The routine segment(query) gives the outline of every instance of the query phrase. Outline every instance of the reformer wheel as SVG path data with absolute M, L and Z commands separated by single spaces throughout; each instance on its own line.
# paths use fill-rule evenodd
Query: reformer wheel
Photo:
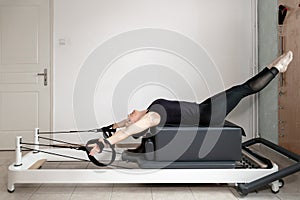
M 271 189 L 272 193 L 276 194 L 280 191 L 280 187 L 281 189 L 284 185 L 284 183 L 283 179 L 279 179 L 278 182 L 279 182 L 278 189 L 277 188 L 275 189 L 272 184 Z
M 7 190 L 9 193 L 13 193 L 15 190 L 16 189 L 11 190 L 7 189 Z
M 285 184 L 284 180 L 283 179 L 279 179 L 279 188 L 282 188 Z
M 279 193 L 279 189 L 276 191 L 273 190 L 273 187 L 271 190 L 273 194 L 275 194 Z

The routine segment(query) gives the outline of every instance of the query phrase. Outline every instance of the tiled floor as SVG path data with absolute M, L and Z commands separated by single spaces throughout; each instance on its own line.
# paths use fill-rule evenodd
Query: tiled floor
M 14 193 L 8 193 L 6 184 L 7 182 L 7 166 L 13 162 L 14 152 L 0 152 L 0 200 L 74 200 L 78 200 L 91 199 L 95 200 L 99 199 L 104 200 L 181 200 L 224 199 L 228 200 L 247 199 L 272 199 L 277 200 L 281 199 L 286 200 L 300 199 L 300 173 L 295 174 L 284 179 L 285 185 L 278 194 L 273 194 L 267 187 L 256 192 L 248 194 L 246 197 L 241 197 L 234 188 L 226 185 L 208 184 L 17 184 L 16 189 Z M 275 162 L 280 163 L 281 166 L 288 165 L 291 161 L 275 155 L 271 152 L 267 152 L 264 150 Z M 75 168 L 78 163 L 49 163 L 44 167 Z M 89 167 L 89 163 L 80 163 L 81 167 Z

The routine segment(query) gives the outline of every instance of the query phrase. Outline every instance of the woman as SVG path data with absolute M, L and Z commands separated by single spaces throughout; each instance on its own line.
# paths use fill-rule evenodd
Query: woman
M 236 107 L 240 100 L 247 96 L 258 92 L 268 85 L 268 84 L 279 72 L 283 73 L 286 71 L 289 64 L 293 58 L 293 53 L 290 51 L 276 59 L 267 67 L 255 76 L 240 85 L 237 85 L 210 98 L 199 104 L 190 102 L 178 101 L 172 101 L 161 99 L 156 100 L 145 110 L 140 111 L 136 110 L 129 114 L 127 119 L 107 127 L 102 128 L 104 131 L 113 132 L 115 133 L 106 139 L 101 138 L 94 140 L 90 140 L 87 145 L 88 149 L 90 149 L 90 155 L 93 156 L 97 153 L 99 153 L 109 144 L 113 145 L 133 135 L 144 131 L 151 127 L 159 125 L 170 124 L 197 124 L 201 125 L 220 124 L 224 121 L 226 116 Z M 115 129 L 124 127 L 126 128 L 115 131 Z

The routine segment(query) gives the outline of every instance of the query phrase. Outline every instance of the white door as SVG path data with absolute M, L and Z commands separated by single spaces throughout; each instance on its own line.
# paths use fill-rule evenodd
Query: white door
M 13 149 L 15 136 L 22 136 L 24 141 L 28 141 L 32 142 L 33 136 L 33 128 L 38 127 L 44 130 L 50 130 L 50 63 L 50 23 L 49 0 L 0 0 L 0 139 L 0 149 Z M 48 76 L 38 75 L 38 73 L 43 73 L 46 68 Z

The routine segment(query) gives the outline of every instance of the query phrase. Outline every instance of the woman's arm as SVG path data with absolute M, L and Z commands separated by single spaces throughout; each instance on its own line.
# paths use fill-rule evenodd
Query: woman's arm
M 121 141 L 122 141 L 130 136 L 141 132 L 151 127 L 158 125 L 161 119 L 159 114 L 155 112 L 150 112 L 146 114 L 145 114 L 141 119 L 134 123 L 130 125 L 123 129 L 117 131 L 117 132 L 107 139 L 108 142 L 113 145 Z M 100 151 L 98 145 L 93 145 L 93 149 L 91 150 L 90 155 L 94 156 L 96 153 Z M 99 139 L 99 140 L 100 141 L 102 138 Z
M 154 112 L 148 112 L 148 113 L 144 115 L 141 119 L 134 123 L 130 125 L 123 129 L 117 131 L 114 135 L 107 139 L 111 144 L 115 144 L 127 138 L 132 135 L 139 133 L 151 127 L 158 125 L 160 121 L 160 116 L 158 113 Z
M 115 123 L 114 123 L 112 128 L 114 129 L 121 128 L 126 126 L 127 119 L 125 119 L 119 122 Z

